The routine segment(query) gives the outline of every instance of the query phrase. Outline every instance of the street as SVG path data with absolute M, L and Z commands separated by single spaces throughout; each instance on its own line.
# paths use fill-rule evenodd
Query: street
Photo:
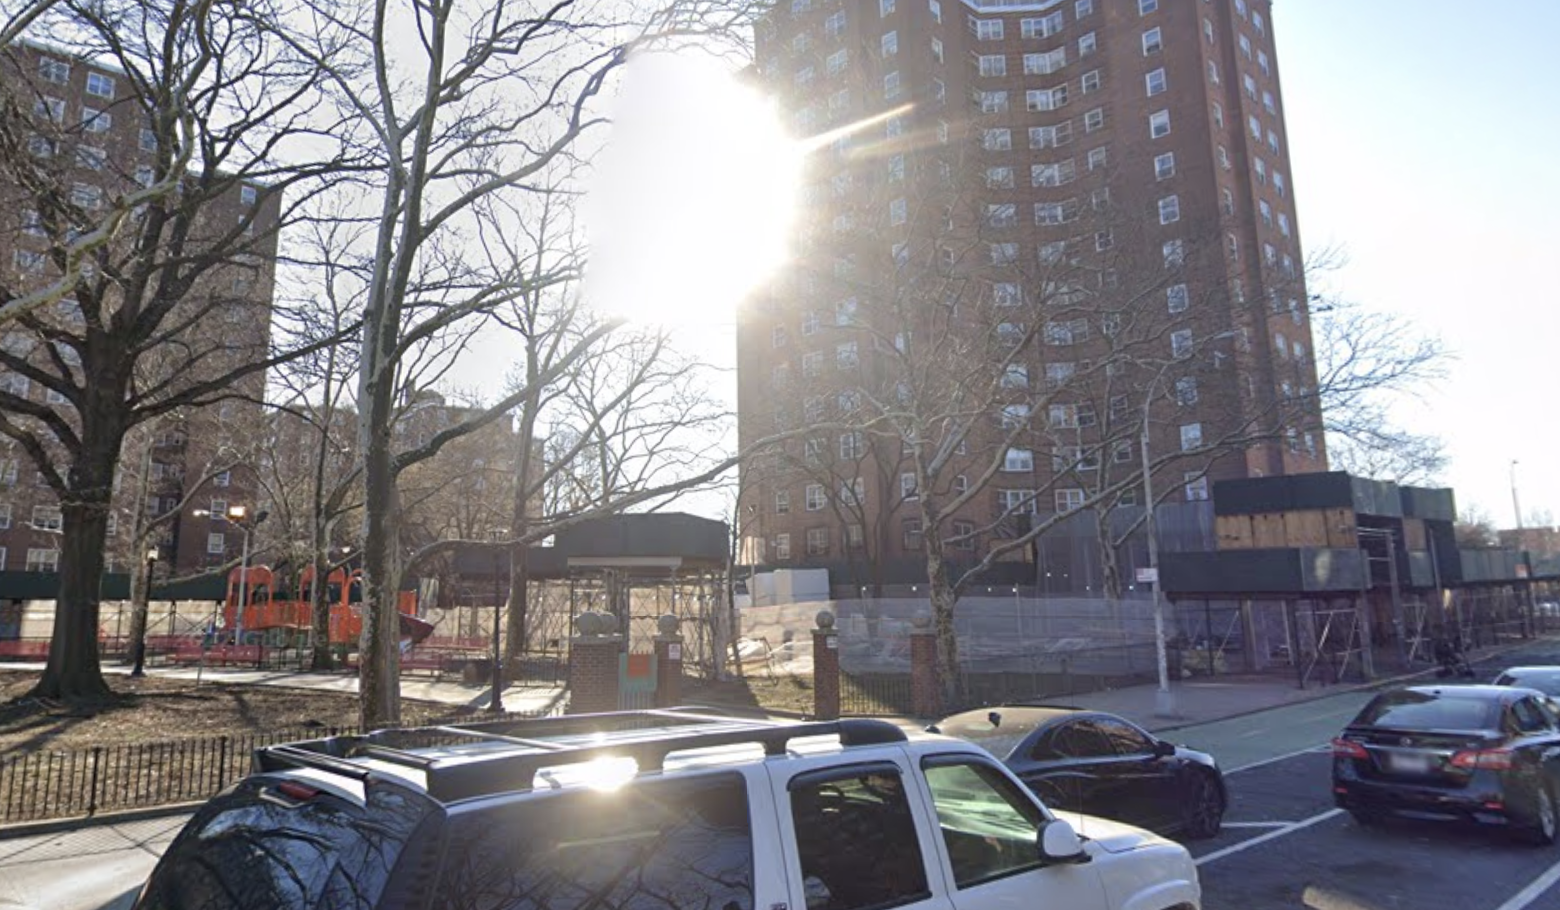
M 1368 699 L 1368 693 L 1352 693 L 1167 733 L 1167 738 L 1212 751 L 1225 767 L 1231 799 L 1223 833 L 1215 839 L 1190 846 L 1198 862 L 1208 910 L 1307 908 L 1314 910 L 1437 910 L 1512 910 L 1560 908 L 1560 848 L 1535 848 L 1511 842 L 1501 831 L 1400 819 L 1379 830 L 1364 829 L 1331 803 L 1329 740 Z M 1477 667 L 1479 680 L 1491 679 L 1501 667 L 1521 663 L 1560 663 L 1560 647 L 1548 642 Z

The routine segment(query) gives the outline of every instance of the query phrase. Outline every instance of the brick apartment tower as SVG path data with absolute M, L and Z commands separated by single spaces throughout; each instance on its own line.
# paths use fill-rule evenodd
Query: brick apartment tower
M 1001 307 L 1060 301 L 1055 324 L 1038 308 L 1029 316 L 1045 328 L 1014 364 L 1013 414 L 1034 415 L 1035 435 L 1006 459 L 987 496 L 972 498 L 954 531 L 998 526 L 1027 492 L 1035 513 L 1068 511 L 1086 498 L 1082 473 L 1136 468 L 1143 401 L 1166 374 L 1152 369 L 1157 360 L 1197 359 L 1199 374 L 1165 382 L 1150 411 L 1153 451 L 1174 453 L 1263 427 L 1206 466 L 1173 464 L 1155 473 L 1156 492 L 1179 486 L 1170 501 L 1205 499 L 1212 480 L 1325 470 L 1300 246 L 1269 0 L 781 0 L 758 27 L 756 79 L 782 102 L 796 135 L 820 137 L 805 180 L 793 267 L 745 305 L 739 319 L 739 428 L 743 446 L 769 434 L 817 423 L 890 396 L 896 348 L 925 343 L 925 329 L 901 308 L 902 336 L 875 319 L 876 300 L 890 297 L 933 269 L 964 276 L 975 291 L 957 291 L 990 332 L 1023 331 Z M 918 494 L 892 439 L 886 451 L 860 456 L 880 443 L 837 431 L 796 443 L 743 469 L 743 556 L 773 566 L 838 566 L 864 554 L 869 562 L 900 564 L 911 581 L 923 539 L 906 501 Z M 1102 369 L 1125 320 L 1157 326 L 1135 372 Z M 973 560 L 990 541 L 976 535 L 959 545 Z M 980 471 L 978 435 L 969 445 L 970 471 Z M 828 463 L 853 460 L 859 467 L 828 473 Z M 960 474 L 942 494 L 955 496 L 968 479 Z M 861 507 L 841 514 L 840 499 Z
M 233 400 L 205 407 L 182 409 L 177 415 L 131 430 L 122 452 L 107 540 L 107 572 L 124 572 L 146 552 L 130 542 L 138 510 L 155 516 L 176 510 L 182 513 L 162 527 L 154 542 L 161 555 L 157 575 L 185 575 L 238 558 L 243 533 L 222 517 L 230 504 L 255 510 L 258 485 L 251 465 L 233 460 L 231 451 L 252 451 L 254 441 L 265 436 L 259 400 L 264 388 L 264 375 L 253 375 L 239 382 L 249 401 Z M 71 162 L 71 199 L 86 209 L 101 207 L 110 196 L 147 181 L 156 141 L 144 128 L 122 72 L 59 49 L 25 41 L 13 45 L 0 60 L 0 84 L 21 108 L 57 125 L 58 139 L 33 138 L 44 145 L 33 153 Z M 227 357 L 263 356 L 269 341 L 276 241 L 273 229 L 281 202 L 246 184 L 204 210 L 224 223 L 248 223 L 246 250 L 212 271 L 200 290 L 201 301 L 216 301 L 193 331 L 216 333 Z M 55 496 L 22 449 L 7 438 L 0 438 L 0 571 L 53 571 L 57 563 L 60 516 Z M 36 222 L 27 193 L 14 185 L 0 185 L 0 264 L 15 288 L 45 280 L 53 266 L 46 252 L 50 242 Z M 0 369 L 0 382 L 13 394 L 69 412 L 64 399 L 17 374 Z M 74 301 L 66 300 L 37 314 L 44 325 L 79 331 L 83 316 Z M 29 346 L 40 369 L 54 369 L 35 331 L 0 329 L 0 344 Z

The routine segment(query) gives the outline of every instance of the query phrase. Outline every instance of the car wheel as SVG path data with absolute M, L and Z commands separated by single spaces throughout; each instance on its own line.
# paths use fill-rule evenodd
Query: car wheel
M 1355 822 L 1362 827 L 1381 827 L 1385 822 L 1385 817 L 1382 813 L 1372 810 L 1355 808 L 1348 810 Z
M 1560 831 L 1560 813 L 1557 813 L 1556 803 L 1548 785 L 1539 784 L 1535 789 L 1530 808 L 1529 824 L 1520 830 L 1520 836 L 1523 841 L 1536 846 L 1546 846 L 1554 844 Z
M 1224 796 L 1216 780 L 1211 774 L 1199 772 L 1193 779 L 1184 828 L 1187 837 L 1191 839 L 1205 839 L 1215 837 L 1221 829 L 1223 816 L 1226 808 Z

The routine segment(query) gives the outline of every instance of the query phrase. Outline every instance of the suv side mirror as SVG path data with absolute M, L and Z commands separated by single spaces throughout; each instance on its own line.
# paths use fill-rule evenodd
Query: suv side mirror
M 1052 819 L 1041 827 L 1038 832 L 1038 849 L 1041 861 L 1046 865 L 1069 865 L 1087 863 L 1090 859 L 1089 855 L 1084 851 L 1081 840 L 1070 824 L 1060 819 Z
M 1174 756 L 1176 749 L 1175 745 L 1167 741 L 1161 740 L 1155 740 L 1153 748 L 1153 752 L 1154 756 L 1160 758 Z

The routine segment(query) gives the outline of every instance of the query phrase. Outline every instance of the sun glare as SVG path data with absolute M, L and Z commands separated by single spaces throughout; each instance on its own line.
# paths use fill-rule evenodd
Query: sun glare
M 802 153 L 801 147 L 784 132 L 774 106 L 719 63 L 699 53 L 646 55 L 631 62 L 625 70 L 622 92 L 615 104 L 613 131 L 592 184 L 586 211 L 591 251 L 586 291 L 594 307 L 638 321 L 680 324 L 731 322 L 736 305 L 786 261 Z

